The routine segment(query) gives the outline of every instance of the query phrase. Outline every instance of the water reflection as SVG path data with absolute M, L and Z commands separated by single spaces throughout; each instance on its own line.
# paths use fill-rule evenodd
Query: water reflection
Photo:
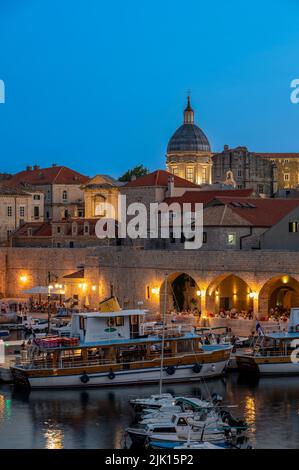
M 157 386 L 135 387 L 108 389 L 49 391 L 33 391 L 29 394 L 14 392 L 9 386 L 0 386 L 0 448 L 46 448 L 50 449 L 67 448 L 120 448 L 123 442 L 124 430 L 131 422 L 133 415 L 127 399 L 134 396 L 145 396 L 157 392 Z M 222 395 L 226 404 L 235 406 L 231 410 L 236 417 L 244 417 L 251 426 L 249 436 L 254 447 L 267 448 L 299 448 L 299 397 L 298 378 L 287 378 L 282 381 L 276 378 L 262 379 L 252 382 L 241 378 L 234 374 L 223 380 L 215 380 L 199 384 L 181 384 L 165 386 L 164 391 L 178 395 L 190 395 L 207 397 L 209 392 Z

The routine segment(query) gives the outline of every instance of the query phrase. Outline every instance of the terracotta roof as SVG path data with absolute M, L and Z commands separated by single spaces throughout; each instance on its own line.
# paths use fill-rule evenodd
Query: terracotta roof
M 197 203 L 201 203 L 206 204 L 211 201 L 218 196 L 225 196 L 241 198 L 244 197 L 250 197 L 253 193 L 253 189 L 237 189 L 233 190 L 210 190 L 186 191 L 182 196 L 178 197 L 171 197 L 165 199 L 166 203 L 170 204 L 174 202 L 183 203 L 190 203 L 192 204 Z
M 223 197 L 224 196 L 216 198 L 210 202 L 211 206 L 221 204 L 227 206 L 239 216 L 247 221 L 251 226 L 265 227 L 269 227 L 277 223 L 290 212 L 299 206 L 299 200 L 268 199 L 266 198 L 241 198 Z
M 63 278 L 68 279 L 83 279 L 84 277 L 84 269 L 80 269 L 82 270 L 79 270 L 70 274 L 63 276 Z
M 18 195 L 21 196 L 25 196 L 30 197 L 30 194 L 27 192 L 17 187 L 11 187 L 1 184 L 0 187 L 0 196 L 14 196 Z
M 198 188 L 198 185 L 195 184 L 184 179 L 174 175 L 164 170 L 156 170 L 156 171 L 131 181 L 126 184 L 125 187 L 144 187 L 151 186 L 149 187 L 158 186 L 168 187 L 168 181 L 169 177 L 174 177 L 174 183 L 175 187 Z
M 69 168 L 62 166 L 53 166 L 49 168 L 39 168 L 30 170 L 26 170 L 18 173 L 14 175 L 10 179 L 5 182 L 5 185 L 10 186 L 16 186 L 20 184 L 40 185 L 51 184 L 84 184 L 88 182 L 89 178 Z
M 52 227 L 50 223 L 46 222 L 30 222 L 24 224 L 18 229 L 14 232 L 13 237 L 28 237 L 29 235 L 28 229 L 31 229 L 32 236 L 35 237 L 48 237 L 52 236 Z
M 260 157 L 272 159 L 278 158 L 283 159 L 295 158 L 299 158 L 299 153 L 263 153 L 253 152 L 253 155 L 262 156 Z

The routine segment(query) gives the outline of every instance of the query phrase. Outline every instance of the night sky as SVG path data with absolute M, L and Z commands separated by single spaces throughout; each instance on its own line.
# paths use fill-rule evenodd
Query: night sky
M 89 176 L 100 173 L 118 176 L 130 167 L 142 163 L 150 169 L 164 168 L 167 142 L 182 120 L 182 111 L 185 105 L 187 90 L 191 90 L 191 101 L 196 113 L 196 120 L 208 136 L 214 151 L 221 150 L 224 144 L 232 146 L 245 145 L 252 151 L 299 152 L 299 104 L 295 105 L 290 102 L 290 82 L 299 76 L 299 3 L 295 0 L 208 1 L 194 0 L 118 0 L 114 1 L 84 0 L 0 0 L 0 77 L 6 84 L 6 103 L 0 105 L 0 136 L 1 172 L 17 172 L 29 165 L 49 166 L 53 163 L 66 165 Z

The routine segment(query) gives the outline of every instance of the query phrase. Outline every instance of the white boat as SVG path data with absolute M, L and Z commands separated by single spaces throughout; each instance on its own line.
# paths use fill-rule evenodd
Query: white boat
M 179 445 L 187 440 L 189 435 L 190 440 L 202 440 L 203 430 L 208 441 L 225 440 L 225 432 L 230 429 L 228 425 L 222 421 L 220 417 L 214 412 L 205 414 L 187 413 L 175 413 L 170 419 L 156 420 L 156 422 L 145 424 L 140 424 L 127 428 L 126 431 L 135 445 L 144 445 L 149 439 L 151 443 L 157 441 L 166 441 Z

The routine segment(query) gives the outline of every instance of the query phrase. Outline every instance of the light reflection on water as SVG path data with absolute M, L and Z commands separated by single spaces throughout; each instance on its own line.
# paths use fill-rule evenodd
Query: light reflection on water
M 29 394 L 14 391 L 10 386 L 2 385 L 0 389 L 0 448 L 46 448 L 50 449 L 69 448 L 120 448 L 123 442 L 124 430 L 131 422 L 133 416 L 127 397 L 144 396 L 158 392 L 158 386 L 134 387 L 86 390 L 44 391 L 34 391 Z M 225 405 L 238 405 L 230 410 L 237 417 L 244 417 L 250 425 L 249 436 L 251 444 L 257 448 L 299 448 L 299 378 L 262 378 L 258 381 L 251 382 L 240 379 L 237 374 L 232 374 L 225 379 L 210 381 L 205 384 L 186 384 L 166 385 L 163 391 L 181 395 L 200 395 L 207 396 L 207 386 L 211 393 L 217 393 L 223 396 Z

